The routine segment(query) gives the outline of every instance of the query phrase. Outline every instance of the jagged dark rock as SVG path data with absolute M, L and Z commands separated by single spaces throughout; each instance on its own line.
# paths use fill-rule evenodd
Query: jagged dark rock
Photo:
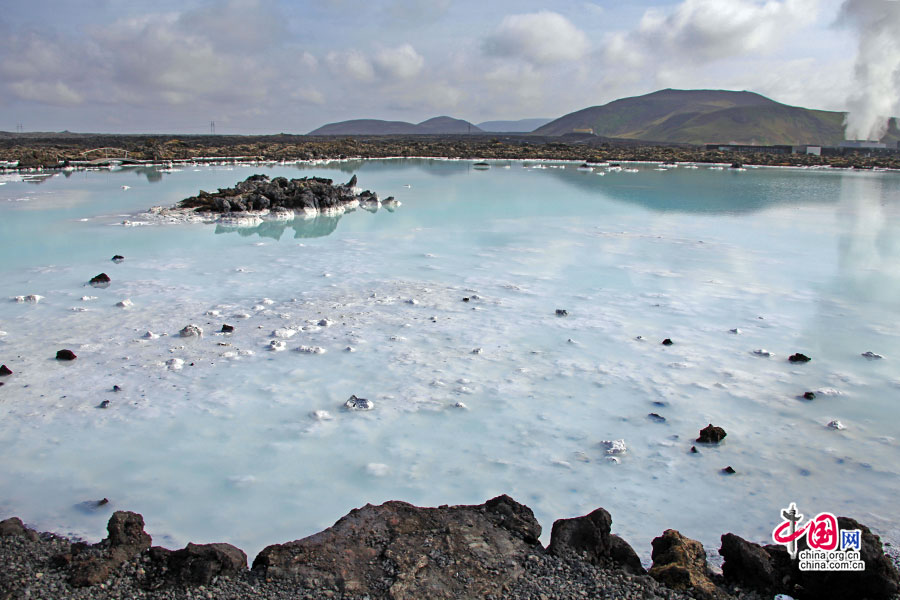
M 695 442 L 713 444 L 718 443 L 728 435 L 723 428 L 710 424 L 701 430 L 699 436 Z
M 110 573 L 126 561 L 140 554 L 151 546 L 152 537 L 143 530 L 144 524 L 143 518 L 140 514 L 128 511 L 116 511 L 109 520 L 107 528 L 108 536 L 105 540 L 81 553 L 73 547 L 72 558 L 69 568 L 68 582 L 74 587 L 84 587 L 102 583 L 108 579 Z
M 218 576 L 236 576 L 247 569 L 247 558 L 244 552 L 232 545 L 224 543 L 205 544 L 201 545 L 189 543 L 185 548 L 173 551 L 158 547 L 152 548 L 149 554 L 151 561 L 157 571 L 158 580 L 155 585 L 175 583 L 193 585 L 208 585 Z
M 108 287 L 111 281 L 110 277 L 105 273 L 101 273 L 89 279 L 89 284 L 94 287 L 103 288 Z
M 806 400 L 813 400 L 816 398 L 816 394 L 812 391 L 808 391 L 803 394 L 803 398 Z
M 356 201 L 378 201 L 377 194 L 367 190 L 356 195 L 356 176 L 354 175 L 347 184 L 334 185 L 331 179 L 312 177 L 288 180 L 284 177 L 276 177 L 270 180 L 268 176 L 256 174 L 237 184 L 232 188 L 221 188 L 215 193 L 200 192 L 197 196 L 186 198 L 179 203 L 180 208 L 191 208 L 197 211 L 220 213 L 282 209 L 319 211 L 339 208 Z
M 0 376 L 8 376 L 13 374 L 13 372 L 4 364 L 5 365 L 0 365 Z
M 484 597 L 490 594 L 500 598 L 504 589 L 524 573 L 523 564 L 529 555 L 541 549 L 537 541 L 541 529 L 530 509 L 504 495 L 480 505 L 431 508 L 419 508 L 403 502 L 391 501 L 379 506 L 368 505 L 352 511 L 327 530 L 301 540 L 267 547 L 253 560 L 253 571 L 264 577 L 293 579 L 305 587 L 317 587 L 357 596 L 389 597 L 394 599 Z
M 801 353 L 796 353 L 788 357 L 789 362 L 794 363 L 805 363 L 811 361 L 811 358 Z
M 569 312 L 565 309 L 556 309 L 556 316 L 563 317 L 568 316 Z
M 119 263 L 125 260 L 125 257 L 117 254 L 110 259 L 115 263 Z
M 223 324 L 221 330 L 219 330 L 223 333 L 233 333 L 235 328 L 231 325 L 225 324 Z
M 709 576 L 705 552 L 701 543 L 686 537 L 676 530 L 670 529 L 652 541 L 652 555 L 653 565 L 649 572 L 651 577 L 673 589 L 683 591 L 690 590 L 695 597 L 702 600 L 716 600 L 725 596 L 712 581 Z
M 11 517 L 0 522 L 0 537 L 4 536 L 19 537 L 24 537 L 35 541 L 38 537 L 37 533 L 25 527 L 22 521 L 17 517 Z
M 58 351 L 56 355 L 56 359 L 62 361 L 68 361 L 75 360 L 78 356 L 72 351 L 67 349 L 63 349 Z
M 668 346 L 673 345 L 674 342 L 671 339 L 667 338 L 660 343 L 663 345 Z
M 553 525 L 551 532 L 551 540 L 547 549 L 549 553 L 562 557 L 575 557 L 595 565 L 606 565 L 613 563 L 634 574 L 645 574 L 639 558 L 631 546 L 623 539 L 618 536 L 610 534 L 612 520 L 610 515 L 604 508 L 598 508 L 587 515 L 574 518 L 557 520 Z

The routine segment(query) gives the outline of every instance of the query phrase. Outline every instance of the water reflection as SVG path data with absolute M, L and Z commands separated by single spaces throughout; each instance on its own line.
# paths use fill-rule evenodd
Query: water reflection
M 217 224 L 214 234 L 236 233 L 243 237 L 257 236 L 279 240 L 289 228 L 294 231 L 294 238 L 314 238 L 327 236 L 335 231 L 341 216 L 328 216 L 320 215 L 310 219 L 298 218 L 291 221 L 265 221 L 257 226 L 249 227 L 240 227 Z

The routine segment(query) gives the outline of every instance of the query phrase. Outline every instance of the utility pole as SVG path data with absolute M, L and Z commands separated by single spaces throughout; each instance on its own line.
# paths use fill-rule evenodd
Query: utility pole
M 16 132 L 19 134 L 23 133 L 23 125 L 20 123 L 16 125 Z
M 215 122 L 211 120 L 210 123 L 210 134 L 213 135 L 215 134 Z

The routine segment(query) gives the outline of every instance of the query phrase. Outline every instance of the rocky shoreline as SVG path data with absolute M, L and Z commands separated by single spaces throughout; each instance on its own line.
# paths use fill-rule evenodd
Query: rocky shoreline
M 885 168 L 900 169 L 900 155 L 878 155 L 852 154 L 841 156 L 724 152 L 683 144 L 650 144 L 633 140 L 605 138 L 595 136 L 547 137 L 525 134 L 384 136 L 329 137 L 280 134 L 267 136 L 179 136 L 64 134 L 0 135 L 0 162 L 7 161 L 10 169 L 62 169 L 87 162 L 86 157 L 102 162 L 104 156 L 115 157 L 127 155 L 133 161 L 149 163 L 228 161 L 261 161 L 265 162 L 408 157 L 515 160 L 626 161 L 719 163 L 773 166 L 828 166 L 838 168 Z M 88 153 L 113 148 L 114 152 Z
M 0 600 L 24 598 L 151 598 L 155 599 L 208 598 L 322 599 L 519 598 L 540 600 L 594 598 L 686 599 L 715 600 L 772 598 L 775 593 L 798 599 L 896 599 L 900 584 L 896 557 L 886 556 L 879 538 L 853 519 L 839 518 L 841 527 L 862 529 L 861 557 L 867 568 L 859 573 L 801 572 L 782 546 L 759 546 L 730 533 L 722 536 L 723 573 L 710 571 L 702 545 L 672 529 L 653 540 L 653 566 L 646 572 L 631 545 L 611 532 L 612 517 L 602 507 L 582 517 L 555 521 L 547 548 L 538 541 L 542 529 L 529 508 L 504 495 L 481 504 L 422 508 L 396 501 L 354 509 L 330 528 L 301 540 L 268 546 L 248 566 L 246 553 L 228 543 L 192 544 L 175 551 L 153 546 L 140 514 L 119 510 L 110 517 L 107 539 L 92 545 L 29 529 L 15 516 L 0 523 Z

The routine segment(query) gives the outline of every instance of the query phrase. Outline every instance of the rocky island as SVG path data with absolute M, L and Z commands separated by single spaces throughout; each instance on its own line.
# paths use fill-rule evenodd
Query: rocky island
M 175 551 L 153 545 L 140 513 L 114 511 L 109 521 L 107 538 L 93 545 L 27 529 L 15 516 L 0 523 L 0 598 L 220 598 L 321 599 L 525 598 L 530 599 L 621 598 L 682 600 L 768 599 L 779 593 L 798 600 L 896 599 L 900 580 L 893 558 L 886 556 L 879 537 L 855 520 L 839 517 L 840 527 L 860 529 L 863 572 L 802 572 L 783 546 L 760 546 L 732 534 L 722 535 L 722 574 L 711 571 L 702 545 L 670 528 L 652 541 L 652 567 L 646 572 L 634 550 L 625 540 L 611 533 L 612 517 L 601 507 L 584 516 L 555 521 L 547 548 L 539 542 L 542 529 L 530 508 L 503 494 L 482 504 L 423 508 L 397 501 L 355 509 L 322 532 L 295 541 L 268 546 L 257 555 L 248 570 L 246 553 L 227 543 L 192 544 Z

